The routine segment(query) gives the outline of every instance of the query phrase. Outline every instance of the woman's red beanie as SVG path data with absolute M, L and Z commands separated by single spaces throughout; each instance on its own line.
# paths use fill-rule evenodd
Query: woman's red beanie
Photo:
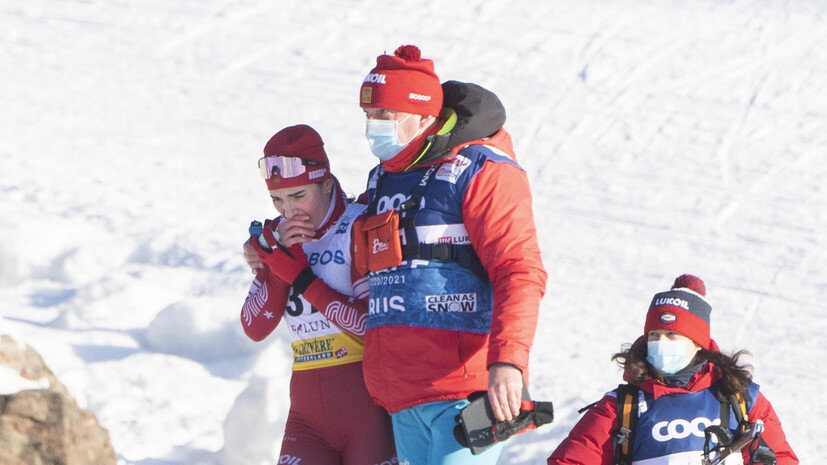
M 282 178 L 277 172 L 265 181 L 269 190 L 293 187 L 321 182 L 332 177 L 328 158 L 324 150 L 321 136 L 310 126 L 301 124 L 282 129 L 271 138 L 264 147 L 264 156 L 275 156 L 296 157 L 318 164 L 306 166 L 307 170 L 299 176 L 288 178 Z

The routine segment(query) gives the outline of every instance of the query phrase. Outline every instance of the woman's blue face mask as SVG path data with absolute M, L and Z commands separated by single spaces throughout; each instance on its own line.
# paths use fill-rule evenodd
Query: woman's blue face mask
M 647 362 L 666 375 L 671 375 L 676 373 L 689 365 L 697 351 L 691 341 L 687 340 L 658 340 L 658 341 L 647 341 Z
M 366 119 L 366 136 L 373 154 L 383 161 L 390 160 L 409 144 L 401 142 L 398 136 L 398 129 L 400 124 L 414 115 L 410 115 L 401 121 L 393 120 L 371 119 Z

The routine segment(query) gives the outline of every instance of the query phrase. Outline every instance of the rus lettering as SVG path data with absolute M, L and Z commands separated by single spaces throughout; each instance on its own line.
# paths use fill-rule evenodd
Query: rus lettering
M 386 313 L 392 310 L 395 311 L 405 311 L 404 300 L 401 296 L 391 296 L 393 297 L 371 298 L 369 300 L 369 313 L 370 315 L 382 313 Z

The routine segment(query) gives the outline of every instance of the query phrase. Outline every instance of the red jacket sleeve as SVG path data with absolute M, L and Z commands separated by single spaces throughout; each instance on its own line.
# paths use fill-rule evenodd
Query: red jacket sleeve
M 532 210 L 532 200 L 526 173 L 521 169 L 509 163 L 488 161 L 470 183 L 463 202 L 463 219 L 471 241 L 492 282 L 494 293 L 493 317 L 487 362 L 488 366 L 496 362 L 510 363 L 526 374 L 530 348 L 533 342 L 539 311 L 540 301 L 545 291 L 547 276 L 542 265 Z
M 777 457 L 777 465 L 795 465 L 800 462 L 788 443 L 782 429 L 780 421 L 769 401 L 759 392 L 756 400 L 749 414 L 749 421 L 762 420 L 765 428 L 762 437 L 767 444 L 775 453 Z M 744 463 L 749 463 L 749 459 L 747 450 L 743 450 Z
M 261 341 L 275 329 L 282 318 L 288 297 L 290 286 L 271 274 L 266 266 L 257 272 L 242 308 L 240 317 L 242 326 L 248 337 L 255 341 Z
M 608 465 L 612 463 L 614 452 L 612 433 L 616 429 L 617 415 L 616 407 L 617 401 L 614 397 L 607 395 L 591 408 L 580 420 L 547 460 L 547 465 Z

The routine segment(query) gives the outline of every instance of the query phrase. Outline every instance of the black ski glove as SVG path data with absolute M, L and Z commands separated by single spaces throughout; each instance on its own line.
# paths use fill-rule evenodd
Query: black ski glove
M 536 402 L 531 400 L 526 389 L 524 388 L 519 414 L 510 421 L 498 421 L 494 419 L 486 391 L 479 391 L 472 394 L 468 398 L 471 403 L 467 406 L 455 417 L 456 425 L 453 432 L 455 438 L 460 445 L 471 449 L 472 454 L 477 455 L 495 444 L 506 440 L 515 434 L 519 434 L 551 422 L 554 418 L 552 402 Z

